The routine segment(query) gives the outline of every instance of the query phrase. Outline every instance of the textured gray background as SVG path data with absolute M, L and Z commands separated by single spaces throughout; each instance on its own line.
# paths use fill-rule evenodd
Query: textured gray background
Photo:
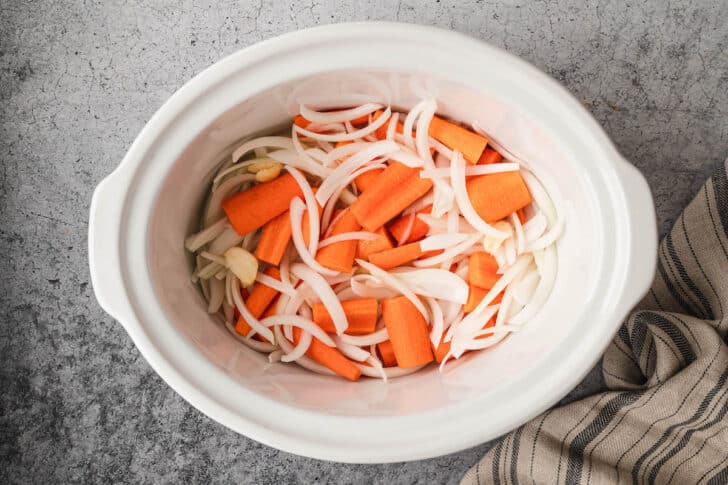
M 306 459 L 280 452 L 235 434 L 192 409 L 154 374 L 119 325 L 98 308 L 89 285 L 86 245 L 88 208 L 93 187 L 116 166 L 142 126 L 167 97 L 196 73 L 223 56 L 262 39 L 312 25 L 352 20 L 381 19 L 436 25 L 466 33 L 521 55 L 565 84 L 601 122 L 625 156 L 645 172 L 655 196 L 662 234 L 714 165 L 728 155 L 728 5 L 722 1 L 613 1 L 516 2 L 506 1 L 369 2 L 332 0 L 309 3 L 268 2 L 219 4 L 185 1 L 54 2 L 0 0 L 0 249 L 0 320 L 0 482 L 136 481 L 289 483 L 293 482 L 406 483 L 453 482 L 487 450 L 487 444 L 454 455 L 412 463 L 371 466 L 340 465 Z M 594 372 L 582 390 L 594 385 L 599 375 Z

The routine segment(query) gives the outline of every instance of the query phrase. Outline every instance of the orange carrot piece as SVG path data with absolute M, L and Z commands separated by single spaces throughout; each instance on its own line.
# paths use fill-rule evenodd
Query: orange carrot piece
M 500 277 L 497 272 L 498 268 L 498 264 L 494 257 L 488 253 L 483 251 L 473 253 L 469 256 L 468 279 L 469 283 L 487 290 L 493 287 Z
M 301 115 L 296 115 L 294 119 L 294 123 L 295 125 L 305 129 L 306 128 L 307 128 L 310 123 L 310 121 L 306 119 Z
M 330 269 L 346 273 L 351 273 L 358 245 L 358 240 L 349 240 L 335 243 L 319 249 L 316 256 L 316 260 L 322 265 Z M 358 231 L 361 227 L 349 210 L 345 210 L 343 215 L 339 218 L 332 227 L 331 236 L 349 232 Z
M 386 139 L 388 127 L 389 125 L 389 121 L 385 123 L 374 132 L 375 136 L 380 140 Z M 404 127 L 402 123 L 398 121 L 396 128 L 396 133 L 403 134 Z M 381 110 L 377 110 L 372 117 L 372 122 L 376 121 L 384 112 Z
M 425 237 L 430 227 L 416 215 L 421 214 L 429 214 L 432 209 L 432 205 L 429 205 L 424 208 L 416 212 L 409 237 L 403 242 L 406 243 L 417 241 Z M 403 215 L 390 224 L 388 225 L 388 229 L 395 241 L 399 241 L 410 223 L 409 219 L 410 215 Z
M 342 140 L 344 141 L 339 141 L 335 143 L 335 148 L 339 148 L 339 147 L 347 145 L 353 143 L 353 140 Z
M 419 177 L 420 168 L 411 168 L 397 162 L 392 162 L 376 179 L 368 190 L 362 193 L 350 207 L 350 209 L 362 227 L 369 231 L 374 231 L 389 221 L 403 210 L 425 194 L 431 189 L 433 184 L 431 179 L 423 179 Z
M 415 242 L 391 249 L 372 254 L 369 257 L 369 261 L 383 269 L 390 269 L 412 261 L 420 257 L 423 253 L 419 242 Z
M 350 120 L 350 121 L 352 125 L 363 125 L 368 123 L 369 119 L 369 114 L 367 114 Z
M 275 266 L 279 264 L 284 254 L 290 240 L 292 231 L 289 212 L 287 211 L 268 222 L 264 227 L 258 244 L 255 250 L 255 256 L 260 260 Z
M 450 350 L 451 344 L 450 342 L 441 341 L 435 349 L 434 352 L 435 359 L 438 364 L 441 363 L 444 358 Z
M 524 224 L 526 221 L 525 213 L 523 209 L 518 209 L 518 211 L 516 211 L 517 215 L 517 216 L 521 224 Z
M 490 318 L 482 328 L 483 329 L 490 328 L 495 326 L 496 317 L 495 316 Z M 483 339 L 489 337 L 493 335 L 492 333 L 489 333 L 476 337 L 476 339 Z
M 358 190 L 361 192 L 363 192 L 373 185 L 378 177 L 385 169 L 374 169 L 363 173 L 355 178 L 354 181 Z
M 489 290 L 484 289 L 470 284 L 469 289 L 468 299 L 466 303 L 463 308 L 464 313 L 469 313 L 473 311 L 482 300 L 488 292 Z M 496 296 L 491 304 L 496 304 L 501 302 L 504 292 L 501 292 Z
M 439 255 L 440 254 L 444 252 L 444 250 L 442 249 L 434 249 L 436 250 L 431 250 L 423 252 L 422 253 L 417 259 L 421 259 L 420 260 Z
M 474 208 L 481 218 L 487 222 L 495 222 L 530 204 L 532 199 L 524 181 L 518 171 L 511 171 L 470 177 L 466 184 L 468 195 Z
M 478 161 L 477 164 L 480 165 L 495 163 L 502 162 L 503 158 L 501 154 L 495 150 L 489 147 L 486 147 L 483 152 Z
M 259 184 L 247 190 L 238 193 L 223 201 L 222 206 L 231 224 L 239 235 L 244 235 L 261 227 L 287 210 L 292 199 L 297 196 L 303 197 L 302 190 L 291 174 L 287 173 L 269 182 Z
M 484 137 L 462 127 L 435 116 L 432 120 L 429 129 L 428 134 L 451 149 L 460 151 L 467 162 L 474 165 L 478 162 L 486 147 L 488 140 Z
M 414 367 L 425 364 L 433 360 L 430 340 L 426 322 L 422 315 L 405 296 L 382 300 L 382 317 L 388 332 L 398 366 L 404 368 Z
M 357 257 L 363 259 L 368 259 L 371 254 L 394 248 L 394 246 L 385 227 L 381 227 L 374 232 L 381 237 L 371 240 L 361 240 L 358 242 L 357 253 Z
M 397 363 L 391 341 L 389 340 L 377 344 L 378 351 L 382 361 L 384 367 L 393 367 L 397 366 Z
M 253 316 L 257 319 L 263 314 L 268 306 L 279 293 L 278 291 L 270 287 L 259 282 L 256 282 L 249 296 L 245 301 L 246 306 Z M 280 274 L 278 269 L 274 267 L 270 267 L 263 273 L 273 278 L 280 280 Z
M 344 332 L 349 335 L 366 335 L 375 331 L 378 314 L 378 301 L 374 298 L 362 298 L 344 301 L 341 303 L 349 325 Z M 316 324 L 328 333 L 336 333 L 336 329 L 332 320 L 325 306 L 321 303 L 314 303 L 312 307 L 313 313 L 313 319 Z
M 316 338 L 314 336 L 306 353 L 307 356 L 341 376 L 352 381 L 357 381 L 361 375 L 361 371 L 352 361 L 347 358 L 337 349 L 326 345 Z M 294 344 L 297 344 L 301 337 L 302 331 L 299 327 L 293 327 L 293 336 Z
M 277 306 L 278 302 L 280 298 L 279 294 L 268 306 L 265 311 L 261 317 L 262 318 L 266 318 L 268 317 L 276 314 Z

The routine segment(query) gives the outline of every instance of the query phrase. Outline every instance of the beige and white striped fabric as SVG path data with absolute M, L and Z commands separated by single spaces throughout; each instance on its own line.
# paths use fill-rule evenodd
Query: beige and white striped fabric
M 603 357 L 603 372 L 606 388 L 597 394 L 549 411 L 502 438 L 463 479 L 463 484 L 633 484 L 728 484 L 728 346 L 725 341 L 728 330 L 728 183 L 726 175 L 728 161 L 719 167 L 676 222 L 672 230 L 660 243 L 658 270 L 651 291 L 625 323 Z

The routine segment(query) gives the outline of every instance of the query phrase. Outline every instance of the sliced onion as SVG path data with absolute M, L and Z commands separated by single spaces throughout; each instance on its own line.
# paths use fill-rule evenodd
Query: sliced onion
M 399 113 L 394 113 L 391 117 L 387 128 L 386 137 L 387 140 L 393 140 L 400 117 Z
M 326 345 L 330 347 L 334 347 L 335 343 L 329 335 L 324 331 L 314 322 L 307 318 L 297 315 L 285 314 L 287 315 L 272 315 L 260 320 L 260 324 L 269 327 L 277 325 L 288 325 L 299 328 L 305 332 L 309 333 Z
M 318 207 L 313 190 L 303 174 L 293 167 L 288 166 L 286 168 L 296 181 L 302 190 L 308 213 L 309 227 L 309 240 L 308 249 L 311 254 L 316 254 L 320 233 L 320 222 L 318 214 Z
M 522 254 L 525 250 L 526 243 L 525 238 L 524 230 L 517 213 L 513 212 L 509 217 L 511 224 L 514 228 L 515 240 L 517 254 Z
M 198 254 L 207 260 L 215 262 L 224 267 L 228 266 L 227 265 L 225 258 L 215 254 L 213 254 L 207 251 L 202 251 Z
M 353 142 L 336 148 L 327 154 L 325 159 L 323 162 L 327 167 L 336 166 L 336 162 L 344 159 L 367 148 L 371 147 L 372 143 L 368 142 Z
M 509 266 L 514 264 L 517 257 L 516 246 L 513 238 L 510 238 L 505 241 L 504 246 L 505 258 L 506 256 L 506 262 Z
M 239 244 L 243 241 L 244 237 L 237 234 L 237 232 L 231 227 L 227 227 L 220 235 L 211 242 L 208 248 L 208 251 L 213 254 L 223 254 L 230 248 Z
M 324 178 L 331 173 L 332 169 L 324 166 L 318 161 L 313 158 L 313 154 L 316 153 L 313 149 L 304 150 L 301 146 L 301 150 L 305 153 L 305 157 L 302 157 L 297 150 L 282 150 L 271 152 L 268 157 L 277 162 L 297 168 L 313 175 Z
M 374 350 L 369 356 L 366 360 L 366 363 L 369 363 L 371 367 L 375 369 L 378 373 L 377 377 L 381 378 L 385 383 L 388 381 L 388 377 L 381 362 L 375 355 Z M 364 375 L 368 375 L 363 372 L 362 373 Z M 374 375 L 370 377 L 375 377 Z
M 524 235 L 527 243 L 531 243 L 541 236 L 545 232 L 548 227 L 548 219 L 539 211 L 523 224 Z
M 452 341 L 458 339 L 466 339 L 473 338 L 473 335 L 484 327 L 484 322 L 488 322 L 499 310 L 500 304 L 485 306 L 482 311 L 476 313 L 475 311 L 469 314 L 458 323 L 454 323 L 449 329 L 444 339 L 445 342 Z
M 315 140 L 318 140 L 334 142 L 354 140 L 365 136 L 375 132 L 375 131 L 386 123 L 391 115 L 391 110 L 388 106 L 381 116 L 365 127 L 350 133 L 335 134 L 317 133 L 300 127 L 294 124 L 293 127 L 293 131 Z
M 336 206 L 339 200 L 342 199 L 342 195 L 344 192 L 349 193 L 345 188 L 351 184 L 354 180 L 362 174 L 373 170 L 386 168 L 386 165 L 382 164 L 374 164 L 370 165 L 367 165 L 354 171 L 342 182 L 340 186 L 327 201 L 322 216 L 322 226 L 327 233 L 338 219 L 343 216 L 343 212 L 336 216 L 333 221 L 329 222 Z
M 453 150 L 452 150 L 437 140 L 429 136 L 429 146 L 435 148 L 436 152 L 444 157 L 449 161 L 453 159 Z
M 210 281 L 210 296 L 208 301 L 208 305 L 207 312 L 211 314 L 217 313 L 221 307 L 225 296 L 225 285 L 224 281 L 219 280 L 213 277 Z
M 466 318 L 482 313 L 485 308 L 492 303 L 492 302 L 499 293 L 528 267 L 533 258 L 531 254 L 527 253 L 518 258 L 515 264 L 506 271 L 498 280 L 472 312 Z
M 205 212 L 204 223 L 207 226 L 220 219 L 224 213 L 221 204 L 238 186 L 246 182 L 250 182 L 255 180 L 255 175 L 246 173 L 232 177 L 220 184 L 210 198 Z
M 319 245 L 319 249 L 327 246 L 341 242 L 347 241 L 374 240 L 380 237 L 379 235 L 370 232 L 364 231 L 355 231 L 351 232 L 347 232 L 328 237 L 322 241 Z
M 534 294 L 540 280 L 540 277 L 537 270 L 535 269 L 526 272 L 518 281 L 514 281 L 510 286 L 514 300 L 521 305 L 524 306 L 530 301 Z
M 546 216 L 550 225 L 554 225 L 556 223 L 558 214 L 554 205 L 549 195 L 535 175 L 529 171 L 525 170 L 520 173 L 521 174 L 527 186 L 535 204 Z
M 501 163 L 497 163 L 484 165 L 469 166 L 465 168 L 465 176 L 474 176 L 498 173 L 516 171 L 520 170 L 520 165 L 517 163 L 512 163 L 505 162 Z M 420 177 L 423 178 L 438 179 L 451 177 L 451 170 L 447 167 L 440 168 L 423 169 L 420 173 Z
M 268 354 L 268 359 L 269 363 L 273 364 L 274 363 L 280 362 L 283 354 L 282 350 L 278 349 Z
M 375 143 L 351 156 L 341 163 L 328 177 L 324 179 L 316 194 L 316 198 L 321 205 L 324 205 L 329 198 L 342 186 L 353 171 L 379 157 L 397 151 L 399 148 L 397 144 L 386 140 Z
M 391 367 L 383 368 L 383 372 L 388 379 L 396 378 L 412 374 L 420 370 L 426 366 L 418 366 L 409 368 Z M 371 367 L 360 364 L 355 364 L 361 371 L 362 375 L 370 377 L 381 377 L 380 371 L 374 367 Z
M 323 275 L 330 276 L 337 276 L 339 272 L 328 269 L 317 262 L 315 258 L 305 245 L 301 225 L 304 209 L 304 203 L 298 196 L 291 200 L 289 211 L 292 227 L 292 240 L 301 260 L 312 269 Z M 313 234 L 310 230 L 310 237 L 313 238 Z
M 233 288 L 233 280 L 235 277 L 232 272 L 228 270 L 225 280 L 225 301 L 229 306 L 234 307 L 234 303 L 232 294 Z
M 408 150 L 403 150 L 401 149 L 388 155 L 388 159 L 389 158 L 411 168 L 417 168 L 425 166 L 425 162 L 416 154 Z
M 372 275 L 399 292 L 409 300 L 413 304 L 426 320 L 429 318 L 428 312 L 422 303 L 412 291 L 396 277 L 393 275 L 373 264 L 360 259 L 356 259 L 357 264 L 366 270 Z
M 309 267 L 299 263 L 291 265 L 291 272 L 296 276 L 308 284 L 317 295 L 328 312 L 339 336 L 348 328 L 348 322 L 341 303 L 327 281 L 318 273 Z
M 247 141 L 234 150 L 232 157 L 233 163 L 237 162 L 245 154 L 257 148 L 269 148 L 271 147 L 283 149 L 293 149 L 293 145 L 290 138 L 281 136 L 266 136 Z
M 306 369 L 324 375 L 335 375 L 335 373 L 329 369 L 317 363 L 311 359 L 305 356 L 301 356 L 296 362 L 297 364 Z M 294 347 L 292 343 L 284 337 L 281 327 L 276 325 L 275 330 L 276 339 L 284 353 L 290 353 L 293 351 Z
M 263 273 L 259 271 L 256 277 L 256 281 L 277 291 L 281 293 L 287 294 L 290 296 L 295 296 L 297 292 L 295 288 L 291 285 Z
M 249 341 L 254 334 L 254 332 L 259 334 L 270 342 L 274 342 L 274 336 L 272 331 L 261 324 L 259 320 L 252 315 L 243 301 L 240 292 L 240 282 L 236 277 L 233 282 L 232 294 L 234 303 L 239 313 L 252 329 L 252 332 L 247 337 Z
M 422 296 L 457 302 L 461 304 L 465 304 L 468 298 L 469 286 L 464 280 L 448 270 L 442 269 L 429 268 L 425 269 L 402 270 L 392 274 L 396 279 L 400 281 L 408 288 L 415 293 Z
M 445 261 L 454 257 L 477 244 L 483 237 L 479 234 L 469 235 L 466 240 L 454 246 L 449 247 L 439 254 L 431 257 L 415 261 L 411 264 L 416 267 L 421 268 L 438 265 Z
M 313 337 L 311 333 L 307 331 L 302 331 L 299 341 L 295 346 L 291 352 L 286 354 L 281 357 L 281 361 L 286 362 L 291 362 L 296 361 L 302 357 L 308 350 L 313 339 Z
M 432 345 L 436 348 L 441 340 L 444 329 L 444 318 L 442 309 L 434 298 L 426 298 L 432 316 L 431 321 L 432 322 L 430 334 L 430 338 Z
M 350 283 L 352 291 L 360 298 L 375 298 L 379 300 L 391 298 L 398 296 L 400 293 L 388 287 L 378 279 L 370 275 L 360 274 L 351 277 Z
M 192 235 L 185 239 L 185 246 L 188 251 L 193 252 L 197 251 L 202 247 L 216 238 L 229 226 L 226 217 L 222 217 L 217 221 L 196 234 Z
M 321 166 L 319 162 L 314 159 L 309 153 L 309 150 L 305 149 L 298 136 L 298 132 L 296 130 L 296 125 L 294 124 L 292 128 L 291 134 L 291 138 L 293 145 L 295 151 L 303 162 L 312 168 L 317 165 Z M 330 169 L 326 167 L 321 167 L 326 169 L 326 170 L 330 175 Z M 273 158 L 273 154 L 270 154 L 271 158 Z
M 472 237 L 474 235 L 462 233 L 446 233 L 444 234 L 433 235 L 425 238 L 419 243 L 422 251 L 430 251 L 446 249 L 457 245 Z
M 465 162 L 460 152 L 456 151 L 451 162 L 451 182 L 455 193 L 455 197 L 461 212 L 465 218 L 475 229 L 488 236 L 499 237 L 507 236 L 486 223 L 477 213 L 471 203 L 467 191 L 464 172 L 465 166 Z
M 383 107 L 381 104 L 373 103 L 366 103 L 357 107 L 349 109 L 325 112 L 317 111 L 310 108 L 304 104 L 300 104 L 300 113 L 302 117 L 311 122 L 320 123 L 339 123 L 349 121 L 369 114 Z
M 341 341 L 350 345 L 359 346 L 374 345 L 385 341 L 389 339 L 386 327 L 372 333 L 367 335 L 355 336 L 344 334 L 337 336 Z
M 224 322 L 225 326 L 230 333 L 239 341 L 248 347 L 259 352 L 271 352 L 275 351 L 278 347 L 270 343 L 248 338 L 239 334 L 231 324 L 232 323 Z
M 339 337 L 335 335 L 334 340 L 338 349 L 348 358 L 357 362 L 362 362 L 367 360 L 371 355 L 370 353 L 364 350 L 357 346 L 348 343 L 344 341 Z
M 403 245 L 407 241 L 411 234 L 412 229 L 416 218 L 416 213 L 412 212 L 408 214 L 407 224 L 404 230 L 401 234 L 397 241 L 397 245 L 399 246 Z
M 538 285 L 528 304 L 517 314 L 508 321 L 514 325 L 521 325 L 533 318 L 545 303 L 552 290 L 555 283 L 557 268 L 557 257 L 555 247 L 552 245 L 543 250 L 543 257 L 537 259 L 543 259 L 538 269 L 541 277 Z
M 554 244 L 561 235 L 564 229 L 565 222 L 563 216 L 560 214 L 555 223 L 547 232 L 535 240 L 529 243 L 527 247 L 527 251 L 535 251 L 543 249 Z

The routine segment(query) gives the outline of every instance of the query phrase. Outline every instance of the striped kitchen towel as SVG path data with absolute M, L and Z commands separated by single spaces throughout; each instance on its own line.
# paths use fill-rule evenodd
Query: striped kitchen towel
M 718 168 L 686 209 L 660 244 L 658 270 L 650 291 L 621 328 L 603 358 L 604 389 L 594 395 L 551 410 L 503 437 L 463 478 L 463 484 L 503 483 L 548 484 L 728 484 L 728 347 L 725 340 L 728 329 L 728 183 L 726 175 L 727 161 Z

